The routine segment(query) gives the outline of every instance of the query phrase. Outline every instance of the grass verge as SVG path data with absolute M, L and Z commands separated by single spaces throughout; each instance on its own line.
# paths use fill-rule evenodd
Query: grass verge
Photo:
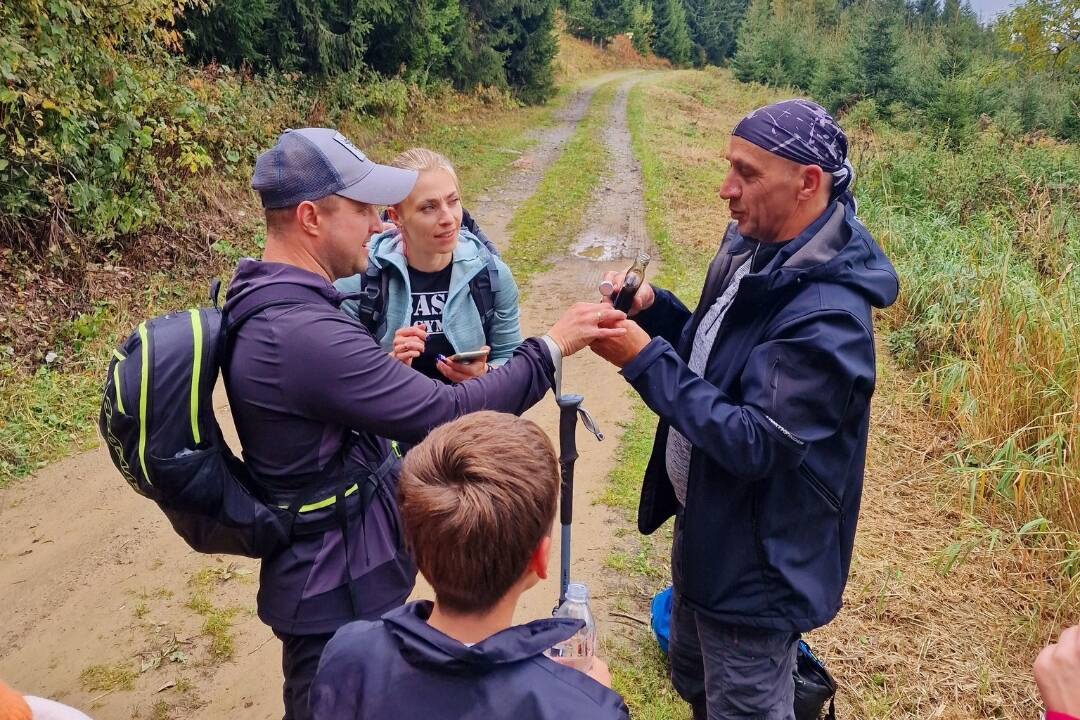
M 623 432 L 606 489 L 599 501 L 623 513 L 627 527 L 616 533 L 616 542 L 605 562 L 606 566 L 616 572 L 615 586 L 609 589 L 612 611 L 641 619 L 649 618 L 649 602 L 653 595 L 670 583 L 671 523 L 650 536 L 640 536 L 634 528 L 641 481 L 652 447 L 655 417 L 634 393 L 628 401 L 633 409 L 631 419 L 622 425 Z M 667 662 L 649 628 L 638 624 L 616 624 L 619 616 L 613 615 L 610 622 L 611 636 L 606 638 L 604 648 L 612 675 L 614 689 L 622 695 L 633 717 L 649 720 L 682 720 L 690 717 L 689 706 L 678 697 L 670 682 Z
M 511 238 L 505 257 L 520 287 L 526 287 L 531 276 L 550 268 L 548 258 L 567 244 L 584 225 L 584 217 L 608 163 L 608 153 L 600 135 L 610 110 L 616 88 L 614 83 L 607 83 L 595 91 L 587 111 L 560 156 L 548 170 L 535 192 L 514 215 L 509 227 Z

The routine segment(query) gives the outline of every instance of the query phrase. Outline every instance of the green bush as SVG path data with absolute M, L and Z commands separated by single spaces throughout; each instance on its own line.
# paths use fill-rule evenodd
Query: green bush
M 446 96 L 447 81 L 429 79 L 424 90 L 404 77 L 383 78 L 365 66 L 344 70 L 326 78 L 270 69 L 259 75 L 215 64 L 199 69 L 188 66 L 177 52 L 180 36 L 170 23 L 185 6 L 172 0 L 137 0 L 122 6 L 98 0 L 37 0 L 0 6 L 0 129 L 6 142 L 0 160 L 0 231 L 17 247 L 61 266 L 76 266 L 121 252 L 131 239 L 162 228 L 181 234 L 202 211 L 200 201 L 219 195 L 223 187 L 242 193 L 257 153 L 268 146 L 284 127 L 314 124 L 355 128 L 367 118 L 396 122 L 419 113 L 427 97 Z M 527 43 L 495 52 L 500 74 L 509 58 L 522 94 L 537 101 L 551 91 L 549 47 L 542 1 L 537 2 L 541 16 L 533 18 Z M 492 84 L 507 87 L 505 76 Z
M 207 150 L 193 139 L 206 117 L 187 87 L 172 83 L 176 63 L 167 50 L 179 40 L 170 23 L 181 6 L 170 0 L 145 0 L 119 5 L 98 0 L 33 0 L 0 6 L 0 73 L 6 82 L 0 89 L 0 127 L 7 143 L 0 161 L 0 201 L 6 232 L 17 240 L 36 246 L 65 229 L 106 239 L 142 228 L 156 220 L 160 209 L 155 180 L 167 175 L 197 173 L 212 162 Z M 130 61 L 124 52 L 139 52 L 139 61 Z

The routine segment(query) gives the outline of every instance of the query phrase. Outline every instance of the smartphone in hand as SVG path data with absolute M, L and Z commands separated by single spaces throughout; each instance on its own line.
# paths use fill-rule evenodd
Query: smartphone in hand
M 465 364 L 469 364 L 475 361 L 485 359 L 489 351 L 481 349 L 472 351 L 460 352 L 448 357 L 449 360 Z

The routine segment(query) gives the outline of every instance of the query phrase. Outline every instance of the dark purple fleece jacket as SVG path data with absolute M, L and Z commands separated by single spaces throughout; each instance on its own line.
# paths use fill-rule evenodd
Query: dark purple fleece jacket
M 265 303 L 287 299 L 296 301 L 263 309 L 245 322 L 234 336 L 227 371 L 229 400 L 246 461 L 258 483 L 274 502 L 287 502 L 316 486 L 329 468 L 378 468 L 390 454 L 388 437 L 412 443 L 421 440 L 433 427 L 470 412 L 486 409 L 519 414 L 538 402 L 553 384 L 554 366 L 548 346 L 536 338 L 526 340 L 504 366 L 471 381 L 450 386 L 430 379 L 388 356 L 366 329 L 337 308 L 346 297 L 319 275 L 288 265 L 242 259 L 228 291 L 225 307 L 226 320 Z M 350 620 L 375 618 L 403 602 L 412 589 L 416 571 L 401 542 L 396 512 L 396 466 L 385 479 L 367 513 L 349 526 L 349 572 L 340 529 L 297 539 L 288 549 L 262 563 L 258 604 L 260 617 L 276 631 L 292 634 L 330 633 Z

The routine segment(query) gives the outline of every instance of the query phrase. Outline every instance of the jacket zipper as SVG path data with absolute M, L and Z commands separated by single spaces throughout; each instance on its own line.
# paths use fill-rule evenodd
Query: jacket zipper
M 799 466 L 800 472 L 804 475 L 811 485 L 826 501 L 833 509 L 839 512 L 841 508 L 839 498 L 826 486 L 803 464 Z
M 773 361 L 772 372 L 772 405 L 774 409 L 778 406 L 778 396 L 779 374 L 780 359 L 778 355 Z

